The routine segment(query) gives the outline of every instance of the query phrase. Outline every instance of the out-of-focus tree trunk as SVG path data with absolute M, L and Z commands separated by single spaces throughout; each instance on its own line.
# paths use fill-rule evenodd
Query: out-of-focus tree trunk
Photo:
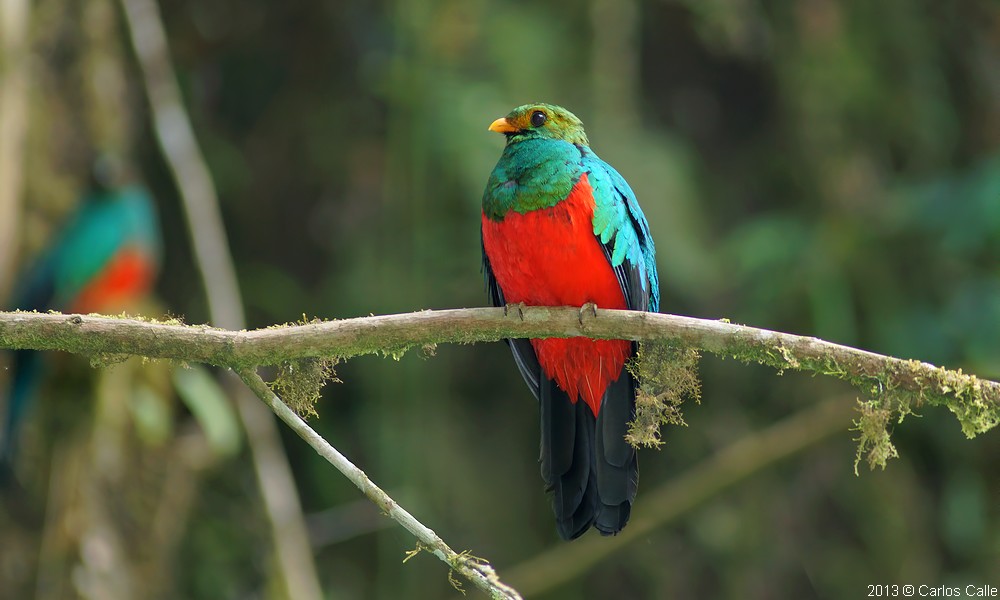
M 173 430 L 173 393 L 167 365 L 132 362 L 99 372 L 95 386 L 79 362 L 50 356 L 52 382 L 33 408 L 19 455 L 17 499 L 0 496 L 0 528 L 4 533 L 0 551 L 0 598 L 157 598 L 174 596 L 173 560 L 200 482 L 200 474 L 216 458 L 200 431 Z M 51 241 L 86 189 L 89 171 L 97 155 L 108 154 L 127 167 L 132 160 L 136 108 L 143 105 L 131 82 L 119 15 L 113 0 L 85 0 L 79 3 L 43 0 L 32 3 L 33 28 L 28 27 L 28 0 L 0 0 L 0 245 L 0 298 L 5 298 L 17 271 L 14 258 L 20 250 L 28 261 Z M 157 403 L 166 434 L 153 440 L 136 425 L 139 396 L 146 404 Z M 0 372 L 0 400 L 8 379 Z
M 28 90 L 28 48 L 29 0 L 0 0 L 0 300 L 5 299 L 11 282 L 18 240 L 17 234 L 20 211 L 23 177 L 23 162 Z
M 591 55 L 591 79 L 594 121 L 591 130 L 606 134 L 617 132 L 625 138 L 638 127 L 640 110 L 638 99 L 640 91 L 639 71 L 640 67 L 639 34 L 639 6 L 637 0 L 592 0 L 590 4 L 591 27 L 593 32 Z

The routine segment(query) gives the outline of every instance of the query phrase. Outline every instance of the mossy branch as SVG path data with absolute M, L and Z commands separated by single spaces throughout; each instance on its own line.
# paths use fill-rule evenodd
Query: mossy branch
M 172 321 L 155 321 L 95 315 L 42 314 L 27 312 L 0 312 L 0 348 L 66 351 L 86 355 L 123 354 L 200 362 L 237 369 L 307 358 L 344 358 L 371 353 L 399 354 L 411 347 L 428 344 L 488 342 L 510 337 L 578 337 L 666 342 L 748 362 L 756 362 L 782 370 L 801 370 L 843 379 L 875 396 L 888 392 L 913 394 L 916 401 L 946 406 L 955 412 L 968 436 L 993 428 L 1000 419 L 1000 383 L 918 361 L 894 358 L 817 339 L 717 321 L 670 315 L 598 309 L 595 317 L 571 307 L 524 307 L 521 319 L 516 312 L 495 308 L 439 310 L 279 326 L 249 331 L 230 331 Z
M 885 429 L 893 419 L 901 419 L 924 403 L 947 406 L 956 416 L 968 437 L 988 430 L 1000 423 L 1000 383 L 913 360 L 898 359 L 820 340 L 718 321 L 642 312 L 597 309 L 592 315 L 575 307 L 523 307 L 516 311 L 492 308 L 442 310 L 278 326 L 248 331 L 233 331 L 183 324 L 176 320 L 156 321 L 125 317 L 23 312 L 0 312 L 0 348 L 66 351 L 90 356 L 98 365 L 108 357 L 127 355 L 208 363 L 237 370 L 244 382 L 285 422 L 389 514 L 418 538 L 418 549 L 427 549 L 495 597 L 516 598 L 518 593 L 502 584 L 484 562 L 452 551 L 440 538 L 402 509 L 314 431 L 295 413 L 308 413 L 308 407 L 288 408 L 258 376 L 255 369 L 259 365 L 285 365 L 285 371 L 305 374 L 299 378 L 284 376 L 271 387 L 302 398 L 313 397 L 315 390 L 301 390 L 303 380 L 317 389 L 330 376 L 335 361 L 371 352 L 399 356 L 408 349 L 449 342 L 466 343 L 496 341 L 506 338 L 586 337 L 600 339 L 627 339 L 646 343 L 634 370 L 650 385 L 649 399 L 665 398 L 666 406 L 650 408 L 650 424 L 637 423 L 632 432 L 638 440 L 656 445 L 658 422 L 682 422 L 677 407 L 680 399 L 659 389 L 682 383 L 681 391 L 696 397 L 698 385 L 692 372 L 700 351 L 771 366 L 779 370 L 802 370 L 847 380 L 866 395 L 856 427 L 860 434 L 859 458 L 866 451 L 873 466 L 896 454 Z M 647 363 L 677 361 L 677 369 Z
M 663 343 L 771 366 L 779 370 L 802 370 L 846 380 L 866 396 L 856 425 L 860 441 L 859 457 L 866 452 L 873 467 L 895 454 L 885 427 L 925 404 L 945 406 L 955 414 L 965 434 L 970 437 L 995 427 L 1000 421 L 1000 383 L 918 361 L 893 358 L 817 339 L 717 321 L 670 315 L 598 309 L 595 316 L 572 307 L 524 307 L 516 312 L 495 308 L 439 310 L 271 327 L 249 331 L 231 331 L 202 326 L 188 326 L 175 321 L 159 322 L 120 317 L 28 313 L 24 312 L 0 313 L 0 347 L 67 351 L 97 357 L 122 354 L 201 362 L 237 369 L 309 359 L 342 359 L 372 353 L 399 355 L 411 347 L 450 342 L 471 343 L 521 337 L 586 337 Z

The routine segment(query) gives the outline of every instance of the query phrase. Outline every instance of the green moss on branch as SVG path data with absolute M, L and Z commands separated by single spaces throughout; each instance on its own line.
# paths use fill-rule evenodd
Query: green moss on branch
M 778 370 L 800 370 L 841 379 L 856 387 L 867 401 L 878 401 L 860 415 L 864 451 L 879 464 L 892 453 L 881 440 L 887 440 L 889 425 L 925 404 L 946 407 L 956 415 L 964 433 L 971 437 L 1000 424 L 1000 383 L 912 360 L 901 360 L 811 338 L 716 321 L 650 313 L 597 309 L 595 317 L 581 317 L 578 307 L 527 307 L 509 315 L 499 308 L 443 310 L 308 323 L 249 331 L 227 331 L 204 326 L 185 326 L 173 320 L 161 322 L 120 317 L 19 313 L 0 313 L 0 347 L 66 351 L 98 357 L 133 355 L 207 363 L 239 370 L 259 365 L 304 364 L 297 361 L 343 359 L 363 354 L 380 353 L 398 357 L 409 348 L 442 343 L 475 343 L 509 338 L 586 337 L 597 339 L 625 339 L 704 351 L 770 366 Z M 636 432 L 636 442 L 658 444 L 658 429 L 653 423 L 682 422 L 675 402 L 660 397 L 644 415 L 643 433 Z M 316 376 L 309 385 L 291 384 L 296 389 L 317 391 Z

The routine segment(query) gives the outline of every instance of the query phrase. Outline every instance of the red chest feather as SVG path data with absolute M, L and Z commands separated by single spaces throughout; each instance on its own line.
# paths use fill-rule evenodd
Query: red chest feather
M 546 306 L 581 306 L 590 301 L 602 308 L 627 309 L 619 283 L 594 233 L 592 224 L 594 201 L 588 179 L 584 174 L 566 199 L 552 207 L 521 214 L 510 210 L 500 222 L 482 216 L 483 244 L 493 272 L 507 302 Z M 631 353 L 631 342 L 618 340 L 592 340 L 584 338 L 531 340 L 543 370 L 575 401 L 581 396 L 597 415 L 605 388 L 620 376 L 625 361 Z
M 86 313 L 95 312 L 114 312 L 122 310 L 146 293 L 152 285 L 154 274 L 154 267 L 146 254 L 134 249 L 126 248 L 118 253 L 99 275 L 80 292 L 70 308 L 70 312 Z

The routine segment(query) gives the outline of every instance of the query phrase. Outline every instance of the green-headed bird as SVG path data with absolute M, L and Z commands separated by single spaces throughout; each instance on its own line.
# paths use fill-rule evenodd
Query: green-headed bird
M 580 120 L 567 109 L 538 102 L 519 107 L 491 124 L 489 129 L 506 135 L 506 146 L 487 183 L 482 202 L 482 245 L 484 270 L 489 296 L 495 306 L 514 304 L 582 307 L 590 303 L 605 309 L 659 310 L 659 294 L 654 245 L 646 220 L 629 185 L 620 174 L 592 151 Z M 551 492 L 558 532 L 565 539 L 577 538 L 594 525 L 604 535 L 616 534 L 627 524 L 637 487 L 638 470 L 635 450 L 624 438 L 635 413 L 635 379 L 623 365 L 635 352 L 635 343 L 622 340 L 595 340 L 581 338 L 509 340 L 517 367 L 541 406 L 541 472 L 547 490 Z
M 118 313 L 131 306 L 148 292 L 154 280 L 160 260 L 161 244 L 158 221 L 150 194 L 140 186 L 117 186 L 104 183 L 103 177 L 98 177 L 50 248 L 25 273 L 16 291 L 13 307 L 26 310 L 56 310 L 75 313 Z M 42 363 L 38 352 L 20 350 L 14 353 L 11 370 L 11 383 L 7 400 L 6 417 L 0 439 L 0 472 L 10 469 L 21 424 L 42 378 Z

